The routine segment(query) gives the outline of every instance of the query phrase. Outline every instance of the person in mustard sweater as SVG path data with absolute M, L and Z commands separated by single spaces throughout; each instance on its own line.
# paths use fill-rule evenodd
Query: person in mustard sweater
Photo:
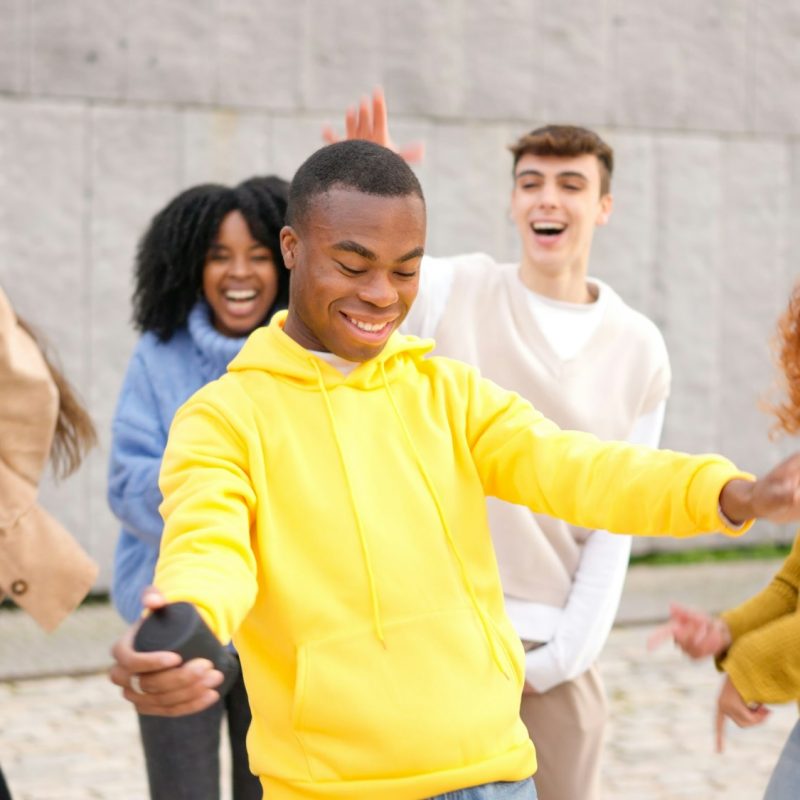
M 724 725 L 727 718 L 742 728 L 762 724 L 770 713 L 764 704 L 800 701 L 800 567 L 800 534 L 798 534 L 788 557 L 769 585 L 758 594 L 717 617 L 676 604 L 671 607 L 669 621 L 651 637 L 651 647 L 670 637 L 689 656 L 696 659 L 712 656 L 725 675 L 717 702 L 716 721 L 717 750 L 721 752 L 724 745 Z M 786 400 L 774 408 L 777 417 L 776 430 L 795 435 L 800 429 L 800 374 L 797 369 L 800 358 L 800 283 L 795 288 L 778 328 L 779 358 L 786 389 Z M 800 721 L 790 734 L 771 776 L 763 800 L 795 800 L 800 794 Z
M 476 368 L 431 354 L 433 343 L 395 332 L 415 300 L 427 218 L 422 190 L 409 166 L 393 151 L 365 141 L 347 141 L 320 149 L 300 167 L 291 185 L 280 250 L 291 275 L 289 309 L 252 334 L 223 377 L 201 389 L 175 414 L 160 476 L 164 532 L 154 582 L 143 601 L 150 610 L 172 601 L 192 602 L 221 642 L 234 638 L 254 716 L 247 741 L 251 765 L 270 800 L 345 798 L 349 800 L 534 800 L 535 751 L 518 711 L 524 679 L 524 650 L 506 615 L 485 509 L 488 494 L 589 527 L 679 536 L 718 530 L 740 534 L 757 515 L 781 520 L 800 517 L 800 455 L 788 459 L 758 481 L 717 455 L 694 456 L 599 440 L 588 434 L 561 430 L 520 397 L 482 378 Z M 115 645 L 111 678 L 141 713 L 173 716 L 198 711 L 215 701 L 222 674 L 201 658 L 182 664 L 177 653 L 133 651 L 134 625 Z

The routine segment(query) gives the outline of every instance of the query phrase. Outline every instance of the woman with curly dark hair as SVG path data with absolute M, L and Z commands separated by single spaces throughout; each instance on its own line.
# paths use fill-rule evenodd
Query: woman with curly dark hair
M 741 728 L 762 724 L 770 714 L 765 704 L 800 701 L 800 532 L 789 555 L 769 585 L 750 599 L 716 617 L 675 604 L 670 608 L 670 621 L 653 636 L 655 643 L 669 636 L 686 654 L 695 659 L 713 656 L 725 676 L 717 701 L 716 724 L 717 750 L 723 749 L 725 720 L 730 719 Z M 787 309 L 778 323 L 777 358 L 784 400 L 768 408 L 776 417 L 774 433 L 795 434 L 800 430 L 800 283 L 793 290 Z M 800 796 L 800 721 L 790 734 L 771 776 L 763 800 L 794 800 Z
M 274 176 L 253 178 L 232 188 L 213 184 L 199 185 L 182 192 L 154 217 L 140 243 L 135 264 L 134 323 L 142 334 L 130 362 L 114 416 L 108 500 L 122 527 L 116 550 L 112 595 L 120 614 L 130 623 L 141 616 L 143 590 L 151 583 L 162 533 L 158 476 L 169 427 L 176 410 L 202 385 L 221 376 L 250 333 L 288 303 L 288 273 L 282 261 L 278 235 L 284 223 L 288 183 Z M 219 797 L 219 753 L 221 721 L 226 716 L 232 756 L 234 800 L 262 797 L 260 784 L 249 772 L 245 744 L 251 714 L 240 674 L 230 691 L 211 708 L 199 714 L 179 718 L 139 717 L 152 800 L 213 800 Z

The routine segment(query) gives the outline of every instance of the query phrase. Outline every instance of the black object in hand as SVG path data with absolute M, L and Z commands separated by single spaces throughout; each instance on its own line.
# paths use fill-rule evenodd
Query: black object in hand
M 169 651 L 177 653 L 186 661 L 196 658 L 204 658 L 210 660 L 225 677 L 223 683 L 215 688 L 221 695 L 226 693 L 235 679 L 237 670 L 234 657 L 223 646 L 208 627 L 193 605 L 187 602 L 176 602 L 155 610 L 146 618 L 135 635 L 133 645 L 135 650 L 142 652 Z

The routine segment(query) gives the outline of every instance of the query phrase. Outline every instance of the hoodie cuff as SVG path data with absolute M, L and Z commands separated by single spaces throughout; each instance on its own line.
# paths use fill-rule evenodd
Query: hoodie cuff
M 695 475 L 690 485 L 687 495 L 687 503 L 689 512 L 700 528 L 709 532 L 718 530 L 730 536 L 739 536 L 746 532 L 754 523 L 754 519 L 746 520 L 742 525 L 735 525 L 723 516 L 718 502 L 723 488 L 729 481 L 738 479 L 750 481 L 756 481 L 755 475 L 738 470 L 728 459 L 720 457 L 705 464 Z M 713 498 L 713 506 L 709 508 L 710 499 Z

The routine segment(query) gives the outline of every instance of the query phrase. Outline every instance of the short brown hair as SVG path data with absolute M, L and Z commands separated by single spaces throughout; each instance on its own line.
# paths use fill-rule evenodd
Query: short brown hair
M 573 157 L 586 154 L 595 155 L 600 164 L 601 196 L 610 192 L 610 183 L 613 170 L 613 149 L 594 132 L 582 127 L 570 125 L 548 125 L 536 129 L 522 136 L 508 148 L 514 156 L 514 170 L 523 155 L 530 154 L 540 156 Z

